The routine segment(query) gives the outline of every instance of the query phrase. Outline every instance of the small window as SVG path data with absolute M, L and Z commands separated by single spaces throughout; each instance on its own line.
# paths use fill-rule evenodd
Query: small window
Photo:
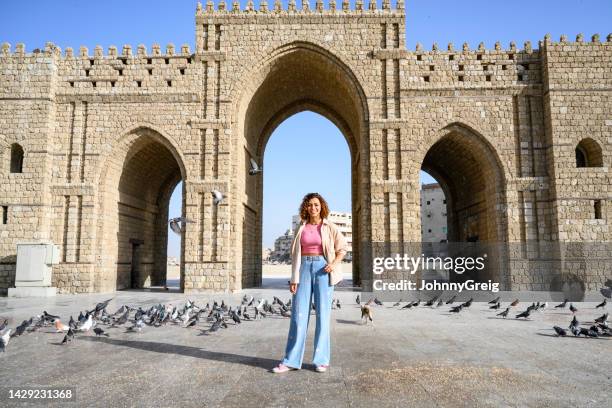
M 462 75 L 461 74 L 458 78 L 459 82 L 464 82 L 464 76 Z
M 168 87 L 172 87 L 172 81 L 171 80 L 167 80 L 167 85 Z
M 152 59 L 150 58 L 147 59 L 147 64 L 152 64 Z
M 123 69 L 118 69 L 118 75 L 121 76 L 123 75 Z
M 182 68 L 179 70 L 181 75 L 185 75 L 185 70 L 186 69 Z
M 443 202 L 443 204 L 446 204 L 446 199 L 444 199 Z
M 111 87 L 113 87 L 114 88 L 116 84 L 116 82 L 115 81 L 111 81 Z
M 518 74 L 517 78 L 519 82 L 520 81 L 523 81 L 524 77 L 523 74 Z
M 486 81 L 489 82 L 491 82 L 491 76 L 489 75 L 486 76 Z
M 431 214 L 429 214 L 428 213 L 427 218 L 431 218 Z
M 449 61 L 450 61 L 454 60 L 454 56 L 455 55 L 451 54 L 449 56 Z
M 421 61 L 422 57 L 420 54 L 416 56 L 417 61 Z
M 464 65 L 459 65 L 458 68 L 459 71 L 464 71 Z
M 508 59 L 510 60 L 514 60 L 514 54 L 508 54 Z
M 169 58 L 165 58 L 165 64 L 170 64 L 170 59 Z
M 430 201 L 427 201 L 427 205 L 430 205 Z
M 597 219 L 602 219 L 602 205 L 601 200 L 594 200 L 594 218 Z
M 430 82 L 430 78 L 429 76 L 425 76 L 423 77 L 424 81 L 425 82 Z
M 507 70 L 507 65 L 502 65 L 502 70 L 505 70 L 503 71 Z
M 477 54 L 477 60 L 482 60 L 482 54 Z
M 434 71 L 435 70 L 435 66 L 434 65 L 430 65 L 429 69 L 431 70 L 429 71 Z
M 151 68 L 148 69 L 148 74 L 151 75 L 153 74 L 153 69 Z
M 431 233 L 433 231 L 430 229 L 428 229 L 428 233 Z
M 10 173 L 23 173 L 23 167 L 24 153 L 23 148 L 18 144 L 16 143 L 11 146 L 11 152 Z
M 2 206 L 2 224 L 6 225 L 8 222 L 8 206 Z
M 142 81 L 136 81 L 137 86 L 139 89 L 142 85 Z

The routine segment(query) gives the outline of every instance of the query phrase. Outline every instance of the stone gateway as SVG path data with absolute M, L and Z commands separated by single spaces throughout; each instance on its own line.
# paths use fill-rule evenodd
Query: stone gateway
M 257 10 L 251 1 L 241 11 L 238 3 L 198 6 L 195 18 L 196 48 L 152 45 L 61 50 L 49 42 L 44 49 L 27 53 L 23 44 L 3 44 L 0 50 L 0 287 L 4 292 L 15 283 L 17 243 L 49 241 L 60 247 L 60 262 L 53 266 L 52 281 L 60 293 L 104 292 L 165 283 L 169 195 L 183 180 L 183 215 L 194 222 L 184 225 L 181 253 L 181 286 L 184 291 L 234 291 L 261 284 L 262 176 L 249 174 L 250 158 L 261 164 L 268 139 L 279 124 L 298 111 L 311 110 L 331 120 L 345 136 L 351 153 L 353 237 L 353 279 L 365 289 L 373 289 L 372 259 L 390 244 L 420 241 L 419 170 L 425 170 L 438 179 L 447 197 L 449 241 L 492 243 L 502 249 L 479 279 L 499 282 L 501 290 L 550 290 L 570 281 L 594 291 L 611 275 L 610 251 L 592 245 L 610 243 L 612 114 L 612 37 L 544 39 L 535 48 L 528 42 L 520 49 L 512 42 L 508 48 L 463 45 L 411 50 L 405 48 L 405 14 L 402 0 L 395 4 L 357 1 L 351 10 L 348 1 L 297 5 L 291 0 L 286 11 L 277 0 L 272 6 L 262 0 Z M 226 197 L 216 205 L 210 191 L 219 190 Z M 396 273 L 393 281 L 411 277 Z M 297 203 L 301 197 L 286 198 Z

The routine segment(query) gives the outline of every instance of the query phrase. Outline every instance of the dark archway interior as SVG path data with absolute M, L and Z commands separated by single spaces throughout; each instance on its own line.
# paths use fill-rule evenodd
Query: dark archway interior
M 447 209 L 448 238 L 449 244 L 441 246 L 442 250 L 453 256 L 481 256 L 485 252 L 498 249 L 500 241 L 504 241 L 504 219 L 497 206 L 503 202 L 503 193 L 500 189 L 501 171 L 489 147 L 479 136 L 459 127 L 454 127 L 429 149 L 422 164 L 422 169 L 432 175 L 439 183 L 446 197 Z M 484 271 L 459 274 L 451 272 L 448 277 L 452 281 L 462 281 L 470 278 L 479 281 L 498 278 L 500 270 L 497 262 L 487 262 Z M 470 245 L 456 243 L 475 243 Z
M 165 285 L 167 261 L 168 219 L 168 210 L 171 193 L 181 179 L 181 172 L 178 164 L 171 152 L 162 144 L 147 136 L 141 136 L 130 147 L 122 169 L 119 181 L 117 207 L 119 228 L 117 235 L 118 246 L 117 261 L 117 289 L 136 288 Z

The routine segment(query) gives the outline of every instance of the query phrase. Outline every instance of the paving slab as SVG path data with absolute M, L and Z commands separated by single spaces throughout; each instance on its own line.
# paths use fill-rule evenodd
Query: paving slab
M 568 326 L 572 316 L 569 310 L 548 310 L 533 313 L 530 320 L 498 319 L 485 302 L 475 302 L 471 308 L 458 315 L 448 313 L 449 307 L 400 310 L 389 303 L 374 307 L 374 324 L 361 325 L 359 306 L 355 304 L 356 293 L 349 290 L 337 290 L 334 295 L 341 300 L 342 308 L 332 312 L 332 355 L 330 371 L 318 374 L 311 364 L 314 315 L 311 319 L 303 369 L 276 376 L 269 371 L 283 356 L 290 320 L 277 315 L 256 321 L 248 321 L 207 335 L 205 322 L 189 330 L 172 324 L 156 328 L 146 326 L 141 333 L 128 333 L 122 328 L 109 328 L 110 337 L 97 338 L 92 334 L 81 335 L 70 345 L 61 345 L 62 336 L 50 327 L 12 339 L 5 353 L 0 353 L 0 364 L 4 387 L 74 387 L 77 395 L 74 402 L 43 403 L 50 406 L 125 407 L 176 407 L 294 407 L 298 406 L 353 407 L 371 406 L 384 407 L 565 407 L 612 406 L 612 340 L 608 338 L 557 338 L 552 325 Z M 289 294 L 278 285 L 271 288 L 253 288 L 234 294 L 209 294 L 187 295 L 179 293 L 132 291 L 93 295 L 62 295 L 52 298 L 20 299 L 0 298 L 0 319 L 8 318 L 10 327 L 44 310 L 66 320 L 100 301 L 113 297 L 107 309 L 112 312 L 123 304 L 146 307 L 159 303 L 182 304 L 188 298 L 201 305 L 216 299 L 236 306 L 244 293 L 271 300 L 276 295 L 287 301 Z M 603 313 L 594 302 L 576 303 L 578 320 L 587 323 Z M 1 404 L 8 406 L 43 405 L 6 399 Z M 528 303 L 521 303 L 515 310 L 523 310 Z

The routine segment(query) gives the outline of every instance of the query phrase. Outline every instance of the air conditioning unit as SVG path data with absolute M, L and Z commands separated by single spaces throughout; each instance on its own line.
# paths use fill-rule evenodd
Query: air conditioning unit
M 15 282 L 15 288 L 9 288 L 8 295 L 12 297 L 53 296 L 56 294 L 56 287 L 51 287 L 52 273 L 52 265 L 59 264 L 59 247 L 53 243 L 43 242 L 36 243 L 21 243 L 17 244 L 17 264 Z

